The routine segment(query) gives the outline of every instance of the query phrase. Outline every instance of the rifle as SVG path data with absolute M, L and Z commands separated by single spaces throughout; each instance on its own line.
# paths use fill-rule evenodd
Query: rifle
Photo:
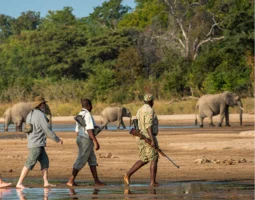
M 151 141 L 150 139 L 145 137 L 145 136 L 141 134 L 139 129 L 138 128 L 138 120 L 136 119 L 133 120 L 134 126 L 135 127 L 131 129 L 130 132 L 131 135 L 139 137 L 140 139 L 146 141 L 144 142 L 148 144 L 151 145 Z M 153 148 L 156 150 L 164 157 L 166 157 L 171 163 L 172 161 L 172 164 L 178 168 L 179 168 L 181 167 L 177 165 L 174 163 L 175 162 L 171 160 L 162 150 L 158 148 Z
M 86 127 L 86 124 L 84 119 L 82 115 L 78 115 L 74 117 L 74 120 L 80 124 L 81 126 Z M 95 126 L 93 133 L 95 136 L 99 134 L 104 128 L 106 126 L 98 127 L 100 126 Z

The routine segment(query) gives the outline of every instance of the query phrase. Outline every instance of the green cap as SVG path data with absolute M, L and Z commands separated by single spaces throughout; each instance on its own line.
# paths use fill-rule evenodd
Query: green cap
M 150 101 L 154 100 L 154 98 L 152 94 L 145 94 L 144 97 L 144 101 Z

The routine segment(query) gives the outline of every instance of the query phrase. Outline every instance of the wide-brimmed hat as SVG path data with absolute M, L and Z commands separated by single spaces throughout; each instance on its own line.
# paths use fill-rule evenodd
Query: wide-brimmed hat
M 154 98 L 152 94 L 145 94 L 144 97 L 144 101 L 150 101 L 154 100 Z
M 48 102 L 41 96 L 36 96 L 38 97 L 35 97 L 33 104 L 33 108 L 35 108 L 39 106 L 40 104 Z

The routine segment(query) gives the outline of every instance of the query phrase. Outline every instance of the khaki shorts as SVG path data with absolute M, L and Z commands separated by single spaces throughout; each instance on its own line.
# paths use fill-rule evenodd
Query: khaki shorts
M 144 162 L 148 162 L 157 160 L 159 156 L 158 153 L 158 151 L 153 148 L 143 140 L 140 140 L 138 137 L 137 143 L 139 151 L 139 159 Z M 157 141 L 156 142 L 157 144 Z
M 89 166 L 98 166 L 96 156 L 94 152 L 94 144 L 92 140 L 91 139 L 80 136 L 77 136 L 76 142 L 78 146 L 79 152 L 78 151 L 78 156 L 73 166 L 73 168 L 78 169 L 76 170 L 81 170 L 86 164 L 88 161 Z
M 29 154 L 27 159 L 25 165 L 28 169 L 32 170 L 37 162 L 38 161 L 39 161 L 41 166 L 41 170 L 49 168 L 49 161 L 48 156 L 46 152 L 44 147 L 36 147 L 34 148 L 30 148 L 29 150 Z

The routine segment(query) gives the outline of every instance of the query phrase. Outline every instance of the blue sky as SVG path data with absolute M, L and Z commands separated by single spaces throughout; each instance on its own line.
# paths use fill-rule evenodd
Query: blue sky
M 94 9 L 92 8 L 102 5 L 102 3 L 106 0 L 0 0 L 0 14 L 2 14 L 10 16 L 15 18 L 19 17 L 22 12 L 29 11 L 29 10 L 39 12 L 41 17 L 45 17 L 49 10 L 55 11 L 58 10 L 62 10 L 64 6 L 68 6 L 73 8 L 73 13 L 77 18 L 84 17 L 89 15 L 89 13 L 92 13 Z M 122 3 L 123 5 L 127 5 L 133 8 L 135 7 L 135 5 L 134 0 L 123 0 Z

